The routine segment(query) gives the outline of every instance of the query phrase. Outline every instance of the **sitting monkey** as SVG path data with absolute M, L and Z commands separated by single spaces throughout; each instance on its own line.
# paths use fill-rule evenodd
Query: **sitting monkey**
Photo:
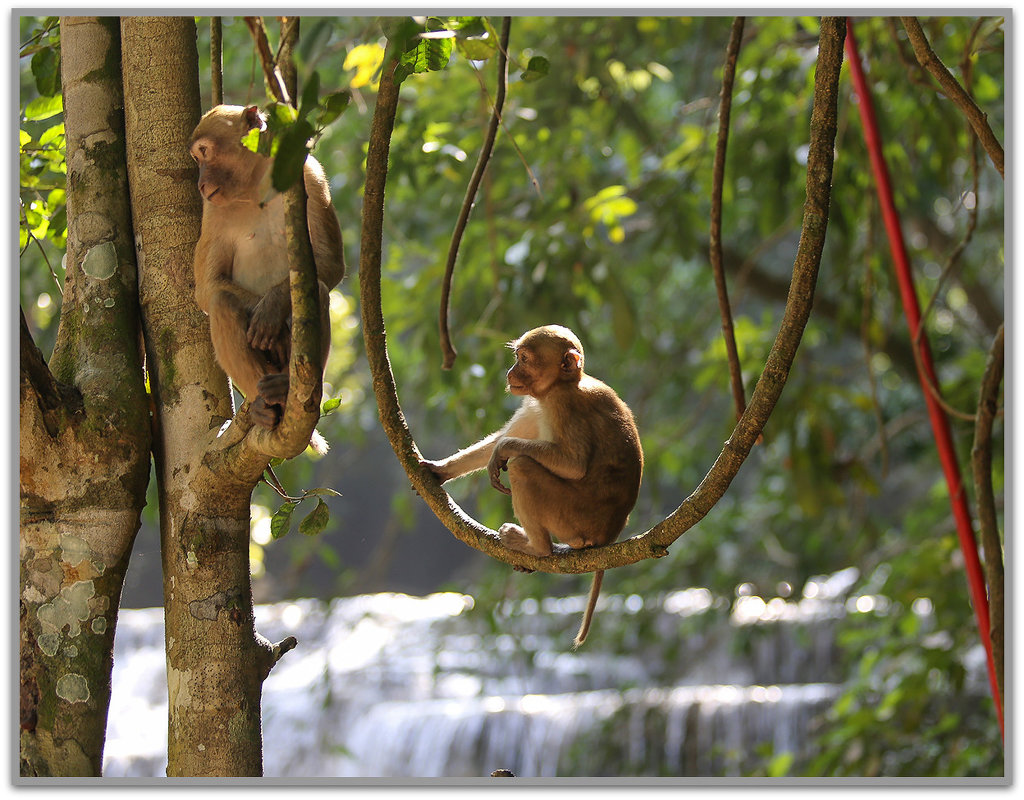
M 584 356 L 580 340 L 566 327 L 551 325 L 529 331 L 509 345 L 517 358 L 507 374 L 508 391 L 524 398 L 521 406 L 501 430 L 443 460 L 422 462 L 443 482 L 487 467 L 492 486 L 511 496 L 514 512 L 521 525 L 505 522 L 499 530 L 501 541 L 510 549 L 543 557 L 561 549 L 552 543 L 551 536 L 573 549 L 610 544 L 619 536 L 637 499 L 644 457 L 632 412 L 609 386 L 583 372 Z M 595 572 L 587 607 L 573 647 L 578 647 L 586 639 L 603 576 L 601 570 Z M 510 489 L 501 484 L 501 472 L 507 469 Z
M 289 387 L 288 364 L 291 342 L 291 307 L 283 196 L 270 188 L 272 159 L 248 150 L 240 140 L 253 129 L 264 130 L 267 122 L 256 107 L 218 105 L 204 115 L 191 136 L 190 153 L 199 166 L 198 187 L 203 199 L 202 230 L 194 253 L 195 294 L 199 307 L 208 314 L 216 360 L 249 402 L 253 419 L 263 427 L 274 428 L 282 414 Z M 344 278 L 345 267 L 340 226 L 331 201 L 327 178 L 320 164 L 310 155 L 304 165 L 308 226 L 319 283 L 322 342 L 321 375 L 330 344 L 329 291 Z M 317 433 L 313 441 L 326 446 Z

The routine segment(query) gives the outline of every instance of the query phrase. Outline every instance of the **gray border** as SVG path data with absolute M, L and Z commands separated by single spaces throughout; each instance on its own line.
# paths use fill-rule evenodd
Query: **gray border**
M 371 787 L 377 795 L 401 786 L 423 789 L 486 787 L 516 792 L 539 787 L 590 787 L 610 790 L 621 787 L 722 789 L 752 787 L 773 789 L 823 787 L 865 791 L 888 787 L 970 788 L 974 790 L 1013 785 L 1016 741 L 1014 706 L 1014 584 L 1016 548 L 1009 533 L 1014 527 L 1017 474 L 1013 446 L 1018 427 L 1008 410 L 1004 424 L 1004 447 L 1011 442 L 1009 457 L 1005 459 L 1005 555 L 1007 580 L 1006 601 L 1007 642 L 1006 651 L 1007 677 L 1003 700 L 1005 721 L 1004 776 L 1000 778 L 685 778 L 520 778 L 510 784 L 491 778 L 400 779 L 396 778 L 181 778 L 22 778 L 19 774 L 19 748 L 16 739 L 11 748 L 11 784 L 16 787 L 136 787 L 185 789 L 200 786 L 231 787 Z M 731 16 L 735 14 L 789 16 L 827 9 L 831 13 L 854 17 L 885 16 L 926 11 L 961 16 L 1005 16 L 1004 86 L 1014 87 L 1015 41 L 1012 8 L 872 7 L 829 8 L 827 3 L 813 7 L 781 7 L 699 8 L 647 6 L 618 11 L 620 16 Z M 21 16 L 75 14 L 171 16 L 264 13 L 274 9 L 202 8 L 188 6 L 147 9 L 120 7 L 11 8 L 9 19 L 12 43 L 11 89 L 13 141 L 17 141 L 19 84 L 19 20 Z M 1014 147 L 1007 146 L 1005 171 L 1012 179 L 1006 182 L 1004 204 L 1004 316 L 1009 342 L 1004 388 L 1007 410 L 1015 405 L 1017 372 L 1014 363 L 1016 326 L 1012 311 L 1015 283 L 1012 277 L 1013 251 Z M 423 8 L 382 4 L 376 7 L 350 8 L 335 5 L 313 6 L 288 11 L 296 15 L 320 15 L 373 16 L 423 13 Z M 517 16 L 613 16 L 595 8 L 547 8 L 529 6 L 486 9 L 487 13 L 510 13 Z M 11 686 L 12 709 L 18 706 L 18 604 L 13 602 L 9 613 L 12 669 Z M 13 495 L 13 480 L 4 484 L 2 499 L 8 502 L 14 530 L 20 530 L 20 516 Z M 13 312 L 8 353 L 13 368 L 18 360 L 19 322 Z M 17 593 L 18 537 L 11 537 L 9 548 L 12 558 L 8 572 Z M 1005 130 L 1015 132 L 1013 90 L 1009 91 L 1004 102 Z M 8 214 L 15 267 L 18 263 L 18 215 Z M 11 402 L 9 416 L 12 445 L 18 442 L 19 409 Z M 11 299 L 20 298 L 19 270 L 10 269 Z M 470 8 L 430 8 L 430 12 L 450 14 L 482 10 L 483 3 Z M 16 449 L 11 446 L 8 450 L 12 477 L 19 469 Z M 17 148 L 11 148 L 12 177 L 19 172 Z M 12 210 L 18 207 L 18 183 L 12 179 Z M 0 441 L 7 442 L 7 431 L 0 431 Z M 349 796 L 361 796 L 363 791 L 349 792 Z

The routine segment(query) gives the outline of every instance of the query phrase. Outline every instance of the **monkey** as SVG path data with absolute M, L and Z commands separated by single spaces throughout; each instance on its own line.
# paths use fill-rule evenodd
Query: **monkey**
M 507 374 L 507 391 L 523 398 L 520 407 L 502 428 L 474 444 L 440 461 L 421 461 L 442 483 L 486 467 L 493 488 L 511 495 L 514 513 L 520 524 L 504 523 L 497 533 L 507 548 L 541 557 L 611 543 L 619 536 L 637 499 L 643 470 L 643 454 L 637 427 L 631 410 L 608 385 L 584 372 L 584 351 L 579 339 L 570 329 L 555 324 L 533 329 L 508 344 L 516 359 Z M 603 569 L 594 573 L 586 610 L 573 649 L 585 642 L 603 577 Z M 501 472 L 508 470 L 508 488 L 501 481 Z M 552 535 L 562 543 L 553 545 Z
M 251 417 L 264 428 L 273 428 L 282 416 L 289 386 L 288 365 L 291 343 L 291 306 L 283 197 L 271 187 L 272 159 L 248 150 L 240 140 L 253 129 L 266 130 L 266 119 L 256 106 L 217 105 L 202 117 L 189 140 L 189 152 L 199 167 L 198 185 L 203 207 L 201 234 L 194 252 L 195 298 L 201 310 L 208 315 L 216 360 L 250 404 Z M 321 375 L 326 362 L 330 342 L 329 291 L 343 279 L 346 269 L 340 225 L 332 204 L 327 178 L 318 160 L 308 155 L 303 171 L 307 200 L 308 227 L 319 284 L 319 299 L 322 346 Z M 313 445 L 327 446 L 314 432 Z

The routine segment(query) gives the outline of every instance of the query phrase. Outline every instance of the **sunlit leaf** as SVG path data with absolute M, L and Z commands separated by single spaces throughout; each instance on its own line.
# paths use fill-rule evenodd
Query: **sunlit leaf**
M 272 515 L 270 523 L 271 533 L 273 539 L 279 539 L 289 532 L 290 528 L 292 513 L 298 505 L 298 501 L 285 501 L 281 506 L 276 513 Z
M 373 78 L 379 70 L 384 59 L 385 51 L 383 47 L 375 43 L 373 44 L 360 44 L 349 50 L 342 67 L 347 70 L 355 69 L 356 73 L 349 84 L 352 88 L 358 88 L 370 85 Z
M 28 121 L 37 121 L 47 119 L 57 115 L 63 111 L 63 98 L 60 94 L 50 97 L 39 97 L 31 101 L 26 107 L 23 113 L 24 119 Z

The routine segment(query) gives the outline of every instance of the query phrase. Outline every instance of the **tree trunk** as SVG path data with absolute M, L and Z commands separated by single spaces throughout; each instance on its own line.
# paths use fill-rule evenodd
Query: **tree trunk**
M 207 321 L 194 300 L 193 251 L 200 232 L 200 201 L 187 143 L 200 111 L 195 23 L 191 17 L 128 17 L 123 19 L 125 100 L 131 197 L 142 270 L 140 287 L 147 358 L 157 418 L 155 447 L 161 523 L 169 700 L 168 776 L 259 776 L 262 772 L 261 685 L 280 650 L 255 633 L 249 570 L 249 506 L 252 490 L 270 459 L 248 445 L 246 415 L 224 427 L 233 418 L 228 380 L 215 361 Z
M 119 599 L 148 484 L 151 431 L 139 349 L 139 313 L 127 187 L 121 89 L 119 33 L 116 18 L 68 18 L 61 21 L 63 95 L 67 142 L 68 247 L 62 309 L 56 345 L 49 367 L 33 341 L 22 314 L 20 378 L 20 650 L 21 774 L 27 776 L 99 776 L 110 693 L 113 640 Z

